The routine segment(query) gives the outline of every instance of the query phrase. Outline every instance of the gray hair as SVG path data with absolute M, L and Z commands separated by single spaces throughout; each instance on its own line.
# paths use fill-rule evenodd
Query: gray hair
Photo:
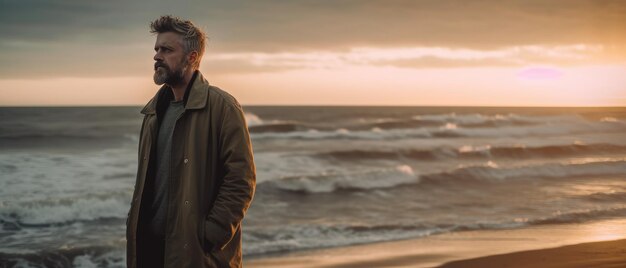
M 193 51 L 197 51 L 198 55 L 197 60 L 191 64 L 195 69 L 199 69 L 200 62 L 205 50 L 207 35 L 190 21 L 181 19 L 170 15 L 163 15 L 150 24 L 150 33 L 156 33 L 173 32 L 179 34 L 183 37 L 183 44 L 184 53 L 187 54 Z

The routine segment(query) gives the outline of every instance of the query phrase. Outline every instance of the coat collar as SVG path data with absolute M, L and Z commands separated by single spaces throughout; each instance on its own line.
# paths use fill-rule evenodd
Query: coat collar
M 208 82 L 197 69 L 193 74 L 191 81 L 187 87 L 184 96 L 185 110 L 196 109 L 202 109 L 207 105 L 208 91 Z M 160 107 L 174 98 L 170 86 L 165 85 L 160 88 L 156 94 L 146 105 L 141 111 L 142 114 L 155 114 Z

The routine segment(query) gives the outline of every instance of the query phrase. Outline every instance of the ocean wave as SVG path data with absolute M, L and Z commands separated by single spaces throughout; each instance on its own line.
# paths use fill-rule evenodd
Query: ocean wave
M 585 119 L 576 115 L 542 116 L 526 116 L 514 114 L 501 115 L 465 114 L 456 115 L 456 113 L 435 115 L 420 115 L 408 118 L 388 118 L 362 119 L 355 122 L 348 120 L 338 125 L 324 125 L 317 122 L 284 121 L 278 120 L 267 121 L 263 120 L 255 114 L 249 113 L 245 113 L 247 118 L 250 131 L 254 133 L 260 133 L 273 132 L 277 133 L 296 132 L 304 132 L 313 129 L 332 132 L 337 129 L 345 129 L 355 133 L 376 130 L 382 131 L 395 130 L 411 129 L 434 128 L 445 129 L 449 126 L 466 129 L 482 128 L 519 127 L 557 123 L 588 123 Z M 460 136 L 463 134 L 443 131 L 436 131 L 431 134 L 435 137 Z M 317 127 L 310 127 L 313 123 Z
M 342 246 L 376 242 L 404 239 L 411 237 L 422 237 L 447 231 L 441 228 L 421 225 L 398 225 L 375 225 L 371 226 L 365 225 L 290 225 L 260 229 L 248 228 L 244 241 L 249 247 L 244 248 L 244 255 L 256 255 L 272 253 L 288 252 L 298 250 L 322 248 Z
M 595 220 L 613 218 L 626 216 L 626 207 L 620 206 L 622 207 L 612 207 L 601 209 L 590 209 L 578 211 L 563 212 L 558 211 L 549 216 L 530 218 L 525 218 L 521 217 L 510 220 L 498 222 L 479 222 L 470 224 L 456 225 L 446 230 L 451 231 L 487 230 L 517 228 L 527 226 L 537 225 L 556 224 L 581 223 Z
M 626 207 L 613 207 L 615 208 L 599 209 L 591 209 L 580 211 L 575 211 L 564 213 L 559 211 L 550 216 L 532 220 L 528 220 L 527 223 L 533 225 L 551 224 L 568 223 L 577 223 L 584 222 L 601 218 L 620 217 L 626 217 Z
M 295 121 L 273 120 L 265 120 L 253 113 L 247 112 L 244 115 L 247 121 L 248 129 L 251 134 L 268 133 L 286 133 L 302 131 L 306 131 L 314 129 L 313 127 L 310 127 L 303 123 Z
M 503 114 L 495 114 L 495 115 L 476 113 L 459 114 L 452 112 L 454 113 L 438 114 L 432 114 L 416 115 L 411 118 L 415 120 L 426 120 L 444 122 L 453 122 L 465 125 L 478 125 L 487 123 L 516 124 L 524 125 L 537 123 L 560 122 L 566 121 L 573 122 L 578 122 L 587 121 L 582 117 L 575 114 L 547 115 L 522 115 L 513 113 Z
M 118 134 L 112 133 L 99 133 L 77 132 L 75 133 L 40 133 L 18 134 L 5 134 L 0 137 L 0 147 L 18 148 L 41 147 L 54 147 L 77 148 L 74 146 L 81 146 L 84 148 L 89 148 L 88 146 L 95 148 L 109 147 L 112 144 L 136 143 L 138 140 L 138 135 L 125 133 Z
M 263 120 L 257 115 L 253 113 L 247 112 L 243 114 L 244 115 L 246 122 L 248 126 L 254 126 L 263 124 Z
M 276 123 L 272 124 L 263 124 L 259 125 L 251 126 L 249 128 L 250 133 L 283 133 L 288 132 L 301 131 L 311 129 L 303 125 L 294 123 Z
M 453 124 L 459 127 L 468 128 L 501 127 L 504 126 L 525 126 L 538 124 L 554 120 L 552 117 L 540 117 L 541 119 L 536 117 L 524 116 L 513 114 L 502 115 L 498 114 L 494 115 L 475 114 L 461 114 L 451 113 L 449 114 L 425 115 L 417 115 L 407 120 L 392 120 L 385 122 L 371 124 L 371 126 L 380 127 L 384 129 L 403 128 L 423 127 L 438 126 L 448 124 Z M 568 116 L 567 119 L 579 119 L 577 118 Z
M 417 224 L 411 224 L 353 225 L 308 225 L 282 226 L 278 228 L 267 228 L 259 230 L 249 229 L 244 239 L 244 243 L 251 246 L 243 249 L 245 255 L 257 255 L 288 252 L 300 250 L 325 248 L 379 242 L 415 238 L 456 231 L 487 229 L 497 229 L 517 227 L 524 225 L 517 223 L 511 224 L 503 223 L 483 224 L 479 223 L 458 225 L 454 224 Z
M 505 158 L 512 159 L 526 159 L 540 157 L 552 158 L 553 157 L 562 157 L 579 156 L 591 154 L 603 154 L 626 153 L 626 145 L 621 145 L 605 143 L 586 144 L 578 143 L 571 143 L 573 144 L 550 145 L 530 147 L 521 145 L 505 146 L 477 145 L 465 145 L 457 148 L 447 147 L 442 147 L 431 149 L 408 149 L 386 150 L 365 150 L 361 149 L 351 150 L 331 151 L 318 153 L 315 157 L 328 158 L 334 160 L 353 161 L 373 159 L 389 160 L 400 159 L 434 160 L 451 159 L 501 159 Z
M 20 141 L 45 140 L 63 140 L 86 139 L 100 139 L 110 137 L 101 133 L 90 133 L 86 132 L 78 133 L 58 133 L 43 132 L 39 133 L 33 133 L 17 134 L 19 133 L 5 134 L 0 136 L 0 141 L 10 142 L 11 141 Z
M 442 183 L 460 183 L 469 181 L 476 182 L 502 182 L 513 179 L 546 179 L 565 178 L 585 176 L 605 176 L 616 175 L 620 176 L 626 173 L 626 161 L 622 159 L 613 160 L 601 159 L 580 162 L 539 164 L 514 167 L 501 167 L 491 161 L 478 165 L 460 166 L 447 171 L 418 175 L 409 165 L 400 165 L 393 168 L 377 169 L 369 171 L 348 173 L 295 176 L 272 180 L 259 183 L 259 188 L 264 189 L 268 188 L 286 191 L 309 193 L 328 193 L 347 190 L 360 191 L 397 187 L 403 185 L 415 185 L 423 183 L 437 184 Z
M 46 200 L 23 202 L 3 202 L 0 208 L 0 222 L 4 230 L 11 229 L 20 229 L 24 227 L 45 227 L 55 225 L 62 225 L 71 224 L 78 221 L 90 221 L 104 219 L 125 219 L 130 205 L 130 197 L 123 196 L 93 197 L 59 199 L 55 200 Z
M 380 126 L 372 125 L 365 127 L 343 126 L 309 126 L 303 123 L 296 123 L 292 122 L 286 125 L 276 124 L 276 131 L 267 131 L 252 134 L 252 139 L 296 139 L 305 140 L 338 139 L 342 140 L 346 139 L 385 140 L 413 138 L 448 138 L 471 137 L 485 138 L 498 137 L 518 137 L 522 138 L 574 134 L 597 133 L 603 132 L 608 133 L 622 132 L 626 131 L 626 123 L 611 123 L 595 121 L 588 121 L 583 119 L 575 120 L 566 120 L 560 121 L 543 121 L 521 125 L 500 125 L 496 127 L 469 127 L 465 124 L 445 121 L 429 126 L 398 128 L 384 128 Z M 273 127 L 268 126 L 269 130 Z
M 411 167 L 406 165 L 400 165 L 393 168 L 378 169 L 356 173 L 338 174 L 328 174 L 288 177 L 276 180 L 261 182 L 262 187 L 269 187 L 287 191 L 311 193 L 327 193 L 339 190 L 358 190 L 388 188 L 404 184 L 409 184 L 418 182 L 418 178 Z
M 613 192 L 607 193 L 599 192 L 580 197 L 580 198 L 588 201 L 597 202 L 626 202 L 626 192 Z
M 618 122 L 619 120 L 613 117 L 604 117 L 599 120 L 602 122 Z
M 550 216 L 533 218 L 515 218 L 498 221 L 478 221 L 462 223 L 416 223 L 368 225 L 363 224 L 313 225 L 296 225 L 257 229 L 249 228 L 247 234 L 244 238 L 246 244 L 251 246 L 244 249 L 244 255 L 256 255 L 285 252 L 308 249 L 324 248 L 396 240 L 423 237 L 437 234 L 464 231 L 481 230 L 495 230 L 519 228 L 523 226 L 587 222 L 600 219 L 626 216 L 626 208 L 619 207 L 605 209 L 578 211 L 563 213 L 558 212 Z
M 126 253 L 123 249 L 106 246 L 81 246 L 79 247 L 74 247 L 54 249 L 28 253 L 6 253 L 0 252 L 0 267 L 55 267 L 62 268 L 69 267 L 84 268 L 99 267 L 118 268 L 126 267 Z
M 544 164 L 502 168 L 498 166 L 495 162 L 489 161 L 485 164 L 477 165 L 461 166 L 449 171 L 439 172 L 441 173 L 425 174 L 420 176 L 421 181 L 438 183 L 441 182 L 453 182 L 472 181 L 493 182 L 504 181 L 512 179 L 545 179 L 566 178 L 586 176 L 603 176 L 622 175 L 626 173 L 626 161 L 622 159 L 592 161 L 577 163 L 576 162 L 564 163 L 548 163 Z
M 409 119 L 398 120 L 393 119 L 389 119 L 391 120 L 387 120 L 359 125 L 351 127 L 354 130 L 366 130 L 374 128 L 378 128 L 382 130 L 396 129 L 417 128 L 438 126 L 442 124 L 442 121 L 434 120 Z

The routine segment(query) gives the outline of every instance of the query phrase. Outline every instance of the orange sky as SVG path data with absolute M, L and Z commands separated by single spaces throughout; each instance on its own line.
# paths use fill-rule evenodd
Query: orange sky
M 148 22 L 162 14 L 169 13 L 193 20 L 208 32 L 211 41 L 200 69 L 211 83 L 232 93 L 243 105 L 438 105 L 523 106 L 626 106 L 626 2 L 614 1 L 595 2 L 572 0 L 536 1 L 511 0 L 493 1 L 360 1 L 257 1 L 253 3 L 238 1 L 183 2 L 176 4 L 152 4 L 140 1 L 122 6 L 111 3 L 89 5 L 67 0 L 45 5 L 30 5 L 26 3 L 5 3 L 1 9 L 0 72 L 0 106 L 48 105 L 143 105 L 159 88 L 152 83 L 152 48 L 155 37 L 148 33 Z

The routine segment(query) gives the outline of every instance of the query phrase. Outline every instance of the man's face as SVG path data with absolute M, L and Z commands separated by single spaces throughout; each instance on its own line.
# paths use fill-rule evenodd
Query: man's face
M 189 66 L 182 44 L 183 40 L 181 35 L 171 32 L 158 33 L 154 49 L 156 53 L 154 57 L 155 62 L 154 67 L 155 72 L 153 78 L 155 83 L 158 85 L 166 84 L 170 86 L 182 83 L 184 74 Z

